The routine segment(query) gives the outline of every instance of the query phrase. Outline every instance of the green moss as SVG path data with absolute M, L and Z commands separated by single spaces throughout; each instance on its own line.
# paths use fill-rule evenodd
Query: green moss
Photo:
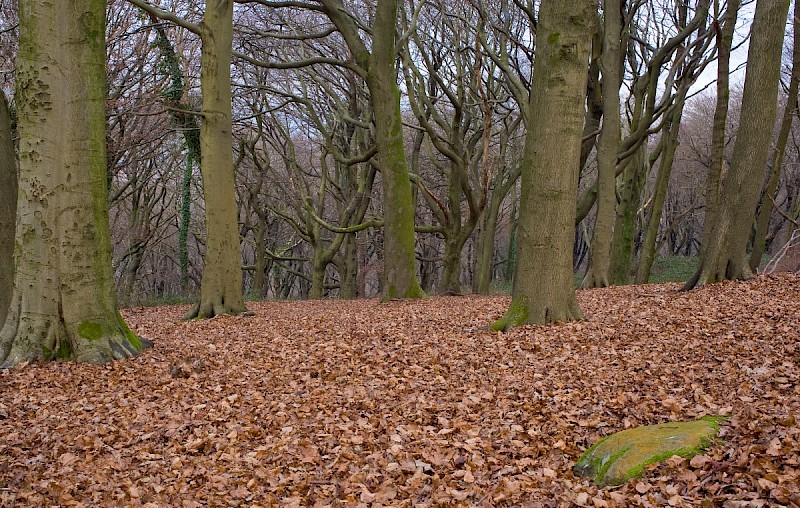
M 415 279 L 411 285 L 406 292 L 403 298 L 413 298 L 411 299 L 423 298 L 427 296 Z
M 103 328 L 100 324 L 88 321 L 84 321 L 79 324 L 77 330 L 79 335 L 84 338 L 90 340 L 97 340 L 103 337 Z
M 61 340 L 55 353 L 55 358 L 59 359 L 64 360 L 72 358 L 72 349 L 69 341 L 65 340 Z
M 650 465 L 665 460 L 674 455 L 688 458 L 698 454 L 713 443 L 718 432 L 720 423 L 725 417 L 705 417 L 691 422 L 672 422 L 656 425 L 633 428 L 613 434 L 604 438 L 587 450 L 576 463 L 573 470 L 579 476 L 590 477 L 600 486 L 621 484 L 642 475 Z
M 490 329 L 494 331 L 507 331 L 514 326 L 518 326 L 527 323 L 529 315 L 528 302 L 526 298 L 518 297 L 513 299 L 505 316 L 491 325 Z
M 556 32 L 552 32 L 547 38 L 548 43 L 553 45 L 558 44 L 560 37 L 560 33 Z
M 137 351 L 141 351 L 143 348 L 143 344 L 141 340 L 128 326 L 124 319 L 121 315 L 119 311 L 116 312 L 119 326 L 123 333 L 125 337 L 131 345 Z

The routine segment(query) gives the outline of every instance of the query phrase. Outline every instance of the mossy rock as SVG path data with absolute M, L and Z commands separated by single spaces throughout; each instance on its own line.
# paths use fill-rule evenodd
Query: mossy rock
M 688 458 L 700 453 L 713 442 L 719 431 L 720 423 L 725 417 L 704 417 L 698 420 L 687 422 L 671 422 L 650 426 L 643 426 L 625 430 L 606 437 L 596 443 L 584 453 L 573 468 L 573 472 L 579 476 L 592 478 L 598 486 L 619 485 L 642 475 L 649 465 L 665 460 L 674 455 Z

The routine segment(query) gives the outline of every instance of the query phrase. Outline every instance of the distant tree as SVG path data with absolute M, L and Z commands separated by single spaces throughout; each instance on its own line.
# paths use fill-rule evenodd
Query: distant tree
M 746 72 L 739 125 L 730 168 L 722 183 L 718 212 L 713 218 L 713 223 L 703 241 L 704 245 L 699 265 L 693 277 L 683 287 L 688 289 L 727 279 L 746 279 L 752 277 L 747 250 L 761 186 L 761 178 L 766 165 L 775 122 L 784 30 L 790 0 L 758 0 L 752 26 L 749 54 L 758 56 L 749 59 Z
M 353 15 L 347 12 L 340 0 L 321 0 L 322 9 L 339 31 L 350 49 L 353 59 L 360 69 L 369 89 L 375 124 L 375 141 L 377 148 L 377 162 L 381 171 L 384 205 L 384 267 L 382 296 L 384 300 L 395 298 L 416 298 L 424 295 L 416 275 L 414 220 L 414 212 L 411 187 L 405 149 L 396 64 L 398 4 L 395 0 L 378 0 L 375 8 L 372 28 L 372 40 L 369 47 L 361 37 L 361 27 L 357 24 Z
M 133 356 L 148 344 L 130 331 L 116 308 L 111 263 L 106 165 L 105 106 L 105 0 L 47 2 L 20 0 L 20 50 L 18 55 L 15 98 L 18 110 L 19 148 L 19 197 L 17 205 L 15 276 L 10 311 L 0 334 L 0 367 L 10 367 L 24 361 L 63 359 L 97 363 Z
M 13 290 L 14 274 L 13 252 L 14 248 L 14 235 L 16 218 L 17 186 L 16 156 L 14 150 L 11 114 L 5 94 L 0 89 L 0 328 L 2 328 L 7 316 Z
M 536 65 L 533 72 L 528 114 L 530 119 L 522 165 L 522 185 L 518 231 L 517 259 L 510 308 L 504 317 L 493 325 L 494 329 L 505 330 L 513 326 L 529 323 L 548 323 L 581 319 L 582 315 L 576 299 L 572 276 L 572 261 L 578 168 L 580 160 L 589 51 L 596 4 L 593 0 L 570 1 L 566 0 L 542 0 L 537 29 Z

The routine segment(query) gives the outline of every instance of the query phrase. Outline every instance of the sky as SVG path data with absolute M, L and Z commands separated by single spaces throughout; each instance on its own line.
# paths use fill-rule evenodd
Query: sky
M 743 82 L 745 75 L 745 66 L 748 56 L 749 34 L 755 7 L 755 1 L 751 0 L 746 0 L 741 7 L 739 13 L 734 38 L 734 42 L 735 50 L 732 52 L 730 66 L 731 71 L 730 78 L 730 82 L 731 86 L 737 83 Z M 716 60 L 709 64 L 692 88 L 692 93 L 696 92 L 706 87 L 713 92 L 714 87 L 713 83 L 716 79 L 717 69 Z

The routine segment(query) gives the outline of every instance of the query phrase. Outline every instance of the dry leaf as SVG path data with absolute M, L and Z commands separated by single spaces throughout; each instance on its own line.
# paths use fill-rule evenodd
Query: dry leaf
M 184 322 L 185 306 L 122 310 L 134 331 L 155 341 L 155 347 L 136 358 L 100 366 L 69 363 L 33 364 L 0 373 L 0 506 L 223 506 L 355 506 L 361 504 L 397 506 L 567 506 L 580 500 L 584 506 L 767 506 L 800 504 L 800 429 L 797 424 L 800 404 L 800 276 L 786 274 L 711 285 L 687 293 L 676 285 L 622 286 L 577 292 L 586 321 L 545 326 L 524 326 L 499 335 L 483 329 L 508 309 L 508 297 L 467 296 L 381 303 L 377 300 L 247 303 L 256 316 Z M 607 434 L 629 427 L 717 414 L 731 415 L 723 425 L 724 446 L 715 444 L 689 461 L 674 459 L 648 470 L 645 477 L 611 491 L 575 478 L 570 470 L 584 449 Z

